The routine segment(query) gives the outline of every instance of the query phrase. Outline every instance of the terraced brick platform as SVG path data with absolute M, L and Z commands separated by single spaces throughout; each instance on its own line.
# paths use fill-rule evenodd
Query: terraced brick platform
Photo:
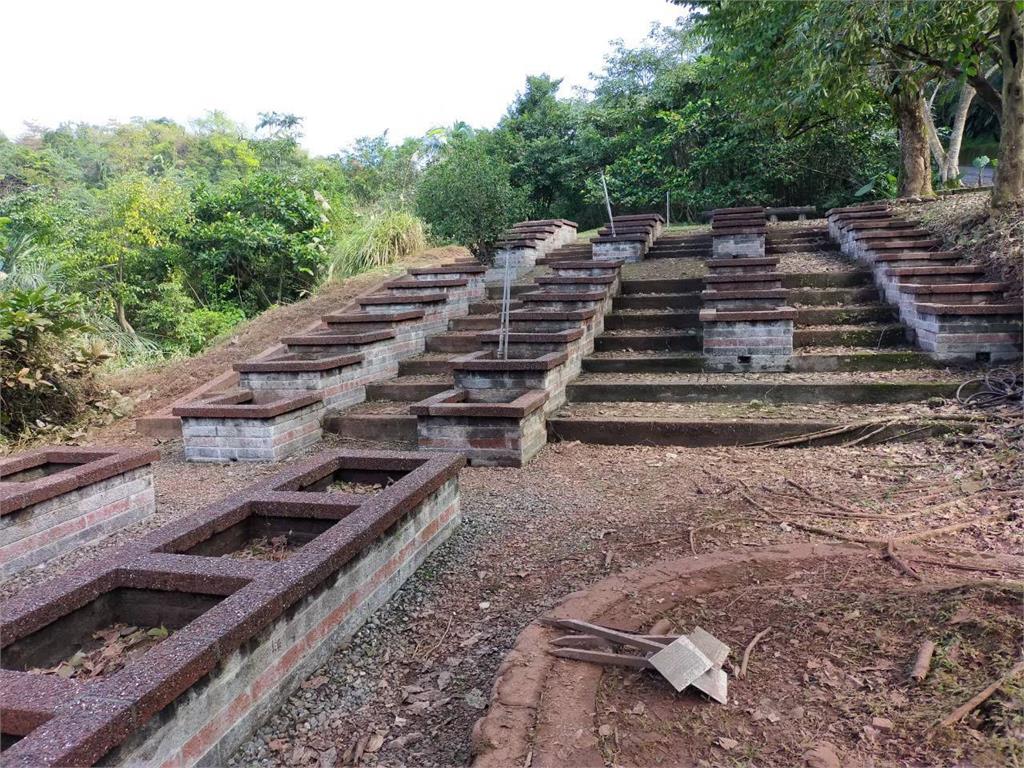
M 160 458 L 156 450 L 107 450 L 61 447 L 33 451 L 0 461 L 0 575 L 5 577 L 29 567 L 38 565 L 69 550 L 95 540 L 151 514 L 155 507 L 151 464 Z
M 297 685 L 364 622 L 450 533 L 460 520 L 458 473 L 465 461 L 459 456 L 414 453 L 336 451 L 322 453 L 203 510 L 157 530 L 142 539 L 7 601 L 0 622 L 0 728 L 4 737 L 4 766 L 111 765 L 223 765 L 236 747 L 291 694 Z M 98 644 L 96 638 L 117 638 L 121 628 L 148 628 L 145 652 L 77 677 L 74 660 Z

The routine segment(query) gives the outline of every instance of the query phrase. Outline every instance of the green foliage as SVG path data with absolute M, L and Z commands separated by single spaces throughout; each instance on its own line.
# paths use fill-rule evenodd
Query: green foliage
M 485 252 L 506 227 L 523 216 L 526 206 L 525 190 L 512 187 L 509 165 L 496 153 L 490 135 L 481 133 L 471 137 L 456 136 L 444 150 L 438 160 L 424 171 L 417 193 L 417 212 L 429 225 L 433 234 L 441 240 L 465 245 L 478 254 Z
M 224 335 L 246 317 L 240 308 L 228 306 L 220 310 L 198 307 L 193 299 L 186 293 L 178 275 L 173 279 L 159 285 L 155 293 L 140 310 L 138 314 L 139 331 L 147 337 L 155 340 L 167 351 L 180 354 L 194 354 L 202 350 L 213 340 Z
M 424 250 L 427 240 L 423 221 L 414 215 L 404 211 L 384 211 L 364 215 L 339 240 L 334 250 L 329 270 L 330 279 L 337 280 L 370 269 L 388 265 L 400 258 Z
M 80 304 L 75 298 L 59 294 L 45 286 L 29 289 L 9 288 L 0 282 L 0 435 L 10 438 L 48 423 L 68 423 L 80 414 L 94 390 L 93 375 L 98 365 L 109 355 L 102 346 L 89 343 L 83 334 L 87 327 L 80 319 Z
M 233 303 L 248 314 L 307 295 L 319 282 L 324 264 L 324 255 L 333 237 L 324 205 L 316 199 L 315 191 L 275 174 L 262 172 L 215 189 L 201 188 L 196 195 L 193 226 L 185 237 L 185 250 L 190 256 L 179 265 L 186 275 L 186 284 L 207 304 Z
M 378 136 L 360 138 L 348 149 L 339 154 L 336 159 L 349 183 L 356 202 L 360 205 L 400 209 L 404 208 L 411 209 L 415 206 L 415 193 L 421 170 L 421 164 L 432 151 L 432 146 L 428 140 L 407 139 L 397 146 L 390 145 L 386 132 Z

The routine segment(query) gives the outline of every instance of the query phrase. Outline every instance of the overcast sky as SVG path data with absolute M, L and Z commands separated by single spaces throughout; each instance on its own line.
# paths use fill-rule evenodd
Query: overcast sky
M 393 141 L 462 119 L 475 127 L 493 125 L 522 86 L 526 75 L 544 72 L 564 79 L 562 94 L 569 95 L 573 85 L 587 86 L 589 73 L 600 69 L 611 39 L 622 37 L 629 45 L 641 42 L 653 21 L 671 23 L 682 11 L 665 0 L 463 0 L 350 2 L 298 0 L 177 0 L 165 3 L 151 0 L 60 0 L 48 2 L 8 2 L 3 10 L 5 76 L 0 94 L 0 132 L 15 139 L 28 121 L 52 127 L 66 121 L 98 123 L 139 117 L 168 117 L 183 123 L 216 108 L 251 127 L 260 111 L 290 112 L 304 117 L 304 145 L 317 154 L 330 154 L 362 135 L 376 135 L 389 128 Z

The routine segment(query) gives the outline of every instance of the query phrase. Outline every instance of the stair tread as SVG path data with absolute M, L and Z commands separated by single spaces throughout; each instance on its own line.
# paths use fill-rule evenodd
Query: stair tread
M 918 402 L 890 404 L 842 405 L 830 406 L 828 413 L 823 413 L 820 404 L 745 402 L 739 403 L 693 402 L 687 403 L 613 402 L 567 403 L 552 416 L 557 419 L 683 421 L 754 420 L 779 419 L 815 422 L 825 420 L 845 424 L 861 420 L 874 421 L 904 418 L 955 418 L 963 415 L 962 409 L 954 403 L 937 407 Z

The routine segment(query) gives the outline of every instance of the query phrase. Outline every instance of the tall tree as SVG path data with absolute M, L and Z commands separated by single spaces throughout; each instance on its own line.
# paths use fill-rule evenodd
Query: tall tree
M 999 159 L 992 205 L 999 208 L 1024 205 L 1024 3 L 1019 0 L 1000 0 L 999 5 L 999 45 L 1003 80 L 1001 134 Z
M 923 85 L 937 77 L 965 80 L 973 86 L 983 102 L 999 111 L 1003 100 L 985 75 L 983 63 L 992 57 L 996 10 L 992 0 L 946 0 L 938 4 L 907 0 L 796 0 L 792 2 L 725 0 L 675 0 L 701 9 L 701 28 L 709 39 L 710 47 L 733 67 L 728 76 L 734 93 L 785 121 L 801 120 L 813 104 L 835 116 L 847 115 L 865 102 L 866 89 L 872 88 L 887 100 L 900 135 L 901 159 L 901 195 L 924 195 L 932 192 Z

